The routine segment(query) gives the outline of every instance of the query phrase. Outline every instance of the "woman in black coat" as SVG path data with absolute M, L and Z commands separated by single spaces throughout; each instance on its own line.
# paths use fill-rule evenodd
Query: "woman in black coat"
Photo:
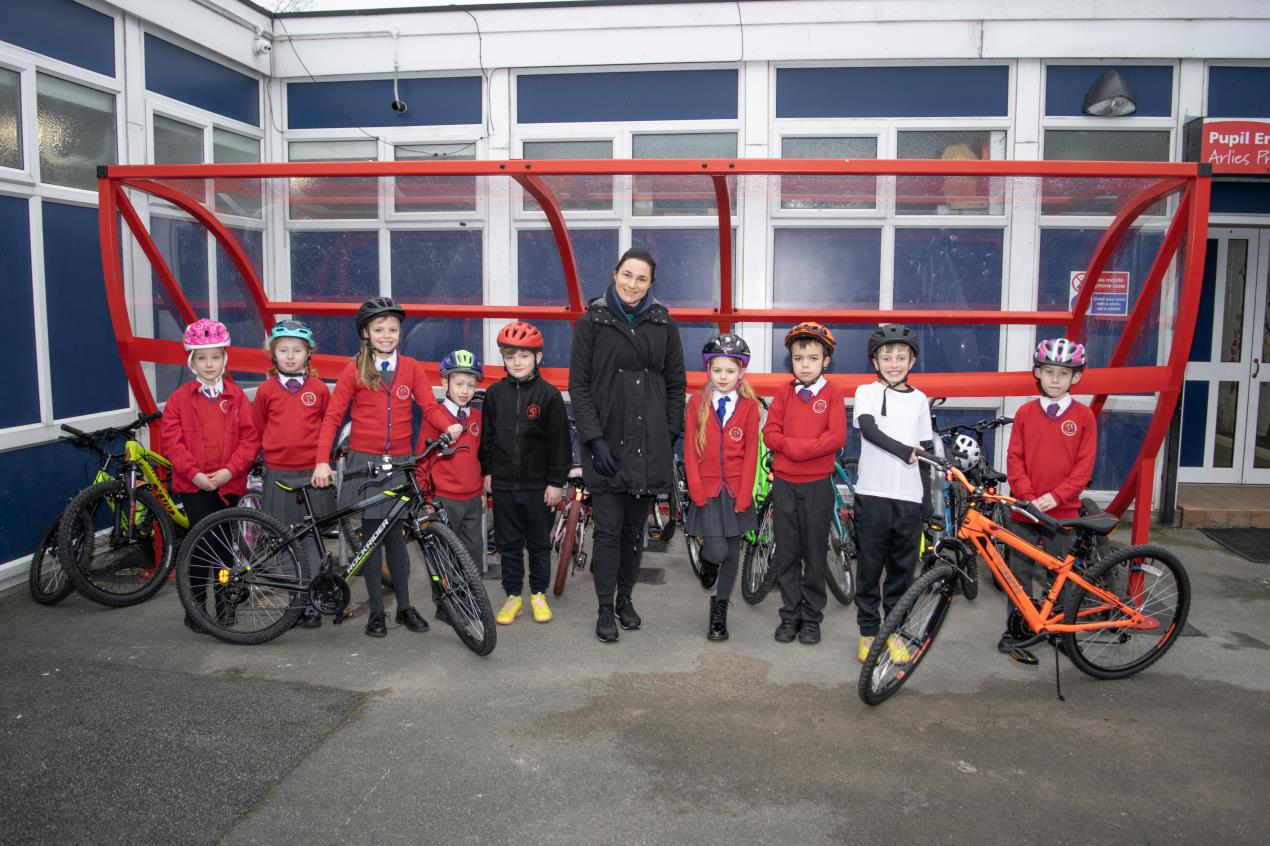
M 670 492 L 673 482 L 673 446 L 683 431 L 686 386 L 682 346 L 676 323 L 650 292 L 655 278 L 655 261 L 647 251 L 634 247 L 621 256 L 605 295 L 591 302 L 576 326 L 571 353 L 569 392 L 579 439 L 585 446 L 582 462 L 585 481 L 592 495 L 594 525 L 592 562 L 599 607 L 596 635 L 604 643 L 618 640 L 617 623 L 627 630 L 638 629 L 642 623 L 630 600 L 638 572 L 645 520 L 653 495 Z

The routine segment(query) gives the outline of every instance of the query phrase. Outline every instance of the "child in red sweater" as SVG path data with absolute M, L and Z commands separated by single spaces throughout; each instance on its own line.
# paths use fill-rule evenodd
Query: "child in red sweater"
M 763 432 L 764 441 L 773 457 L 773 525 L 775 548 L 773 562 L 783 601 L 775 640 L 786 644 L 797 637 L 802 644 L 814 644 L 820 642 L 820 625 L 826 600 L 826 553 L 835 495 L 830 480 L 837 452 L 846 444 L 847 428 L 843 392 L 823 377 L 837 343 L 829 329 L 812 321 L 795 325 L 784 338 L 790 354 L 794 380 L 776 392 Z
M 273 363 L 266 380 L 257 390 L 253 405 L 253 420 L 262 442 L 265 462 L 263 509 L 287 525 L 299 522 L 306 516 L 295 495 L 278 487 L 278 481 L 290 488 L 309 484 L 314 468 L 313 448 L 330 398 L 330 392 L 308 364 L 315 346 L 311 328 L 299 321 L 287 320 L 274 325 L 266 341 Z M 333 490 L 326 488 L 311 490 L 310 501 L 318 517 L 335 510 Z M 307 538 L 305 551 L 311 576 L 317 575 L 327 551 L 312 538 Z M 306 607 L 298 623 L 301 627 L 314 628 L 321 626 L 321 616 L 315 606 Z
M 451 424 L 463 426 L 453 454 L 432 464 L 431 475 L 436 494 L 445 509 L 449 524 L 479 570 L 484 573 L 486 559 L 482 520 L 484 509 L 484 494 L 479 452 L 482 427 L 481 410 L 470 404 L 483 377 L 482 363 L 472 351 L 460 349 L 447 354 L 440 363 L 440 371 L 446 393 L 438 403 L 445 411 Z M 441 430 L 429 420 L 424 419 L 416 452 L 422 452 L 427 442 L 440 436 Z M 422 464 L 416 472 L 422 483 L 426 468 Z M 443 606 L 438 608 L 438 619 L 444 619 L 445 610 Z
M 230 335 L 223 324 L 205 317 L 187 326 L 182 343 L 189 353 L 187 365 L 196 378 L 177 387 L 167 399 L 160 432 L 161 450 L 172 463 L 172 489 L 179 496 L 191 527 L 215 511 L 234 506 L 245 491 L 247 475 L 261 444 L 252 420 L 251 405 L 243 391 L 226 376 Z M 194 603 L 210 618 L 206 603 L 206 587 L 210 578 L 210 568 L 195 566 L 191 580 Z M 220 589 L 214 590 L 214 614 L 223 625 L 235 620 L 235 607 L 227 603 Z M 187 611 L 185 624 L 196 631 L 202 631 Z
M 412 406 L 417 403 L 434 426 L 457 439 L 462 429 L 436 401 L 422 364 L 398 352 L 405 311 L 389 297 L 378 297 L 363 303 L 356 314 L 356 327 L 364 346 L 340 374 L 318 434 L 312 485 L 327 487 L 333 478 L 328 456 L 346 410 L 352 414 L 346 477 L 339 494 L 339 507 L 348 507 L 402 483 L 398 472 L 370 476 L 368 468 L 411 456 Z M 402 531 L 386 531 L 381 549 L 385 550 L 397 605 L 396 622 L 415 632 L 425 632 L 430 626 L 409 602 L 410 563 Z M 387 630 L 381 583 L 380 549 L 362 565 L 370 606 L 366 632 L 371 637 L 386 637 Z M 368 538 L 391 509 L 392 501 L 385 496 L 382 503 L 361 512 L 363 535 Z
M 1096 420 L 1090 408 L 1072 398 L 1069 389 L 1080 381 L 1087 359 L 1084 346 L 1065 338 L 1040 341 L 1035 354 L 1033 373 L 1041 394 L 1038 401 L 1025 403 L 1015 414 L 1007 453 L 1007 476 L 1013 497 L 1030 502 L 1057 520 L 1079 516 L 1080 496 L 1092 478 L 1096 455 Z M 1073 537 L 1070 533 L 1047 534 L 1038 524 L 1015 511 L 1011 530 L 1039 545 L 1060 560 L 1068 553 Z M 1037 664 L 1037 658 L 1027 650 L 1015 647 L 1010 620 L 997 648 L 1021 663 Z M 1010 554 L 1011 569 L 1030 594 L 1036 565 L 1021 555 Z
M 757 461 L 759 426 L 759 402 L 743 376 L 751 354 L 748 345 L 740 337 L 726 332 L 707 341 L 701 354 L 708 381 L 704 390 L 690 399 L 685 414 L 685 469 L 692 506 L 685 520 L 685 532 L 703 538 L 701 583 L 706 590 L 713 590 L 706 638 L 713 641 L 728 640 L 727 609 L 738 571 L 741 535 L 757 527 L 752 499 Z

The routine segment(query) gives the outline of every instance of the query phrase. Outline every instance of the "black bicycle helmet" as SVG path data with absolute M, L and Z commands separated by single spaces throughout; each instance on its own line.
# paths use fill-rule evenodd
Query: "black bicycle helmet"
M 741 337 L 731 333 L 723 333 L 713 337 L 707 341 L 702 350 L 703 365 L 708 367 L 711 360 L 716 357 L 728 357 L 736 359 L 744 366 L 748 366 L 751 353 L 749 346 Z
M 393 315 L 404 321 L 406 312 L 390 297 L 377 297 L 364 302 L 359 308 L 356 315 L 356 325 L 359 335 L 363 332 L 368 323 L 374 319 L 386 315 Z
M 903 343 L 910 347 L 915 358 L 919 355 L 919 345 L 917 334 L 910 328 L 902 324 L 886 324 L 875 329 L 870 335 L 868 341 L 868 357 L 871 362 L 879 348 L 892 343 Z

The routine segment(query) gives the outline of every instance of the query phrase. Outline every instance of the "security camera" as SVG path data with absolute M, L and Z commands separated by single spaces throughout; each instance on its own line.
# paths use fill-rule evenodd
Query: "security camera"
M 270 41 L 262 37 L 257 37 L 253 42 L 253 50 L 256 55 L 266 55 L 271 54 L 272 46 Z
M 391 102 L 390 107 L 395 113 L 403 114 L 407 111 L 408 107 L 407 103 L 402 100 L 398 99 Z

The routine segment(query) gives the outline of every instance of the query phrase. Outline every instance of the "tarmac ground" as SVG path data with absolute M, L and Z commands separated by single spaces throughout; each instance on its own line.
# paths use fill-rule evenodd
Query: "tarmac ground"
M 988 586 L 973 603 L 959 598 L 921 671 L 891 700 L 873 709 L 858 700 L 855 611 L 830 601 L 819 646 L 775 643 L 778 593 L 751 607 L 735 597 L 725 644 L 704 639 L 709 599 L 691 576 L 680 540 L 665 554 L 645 554 L 645 579 L 633 596 L 645 625 L 606 645 L 594 639 L 595 599 L 589 575 L 570 581 L 547 626 L 524 617 L 499 631 L 494 654 L 477 658 L 440 624 L 424 635 L 393 627 L 382 641 L 364 636 L 364 587 L 353 586 L 358 616 L 342 625 L 291 631 L 262 646 L 234 647 L 186 630 L 174 587 L 133 608 L 109 609 L 75 595 L 53 608 L 35 605 L 21 588 L 0 598 L 0 838 L 6 843 L 616 843 L 627 844 L 740 843 L 1265 844 L 1270 820 L 1270 566 L 1244 561 L 1193 530 L 1155 530 L 1153 539 L 1176 552 L 1189 569 L 1193 595 L 1188 627 L 1169 654 L 1139 676 L 1111 683 L 1086 677 L 1063 656 L 1057 664 L 1066 701 L 1057 700 L 1052 649 L 1038 646 L 1039 667 L 1023 667 L 996 653 L 1005 601 Z M 411 591 L 426 602 L 427 590 L 416 569 Z M 496 607 L 504 597 L 497 581 L 485 582 Z

